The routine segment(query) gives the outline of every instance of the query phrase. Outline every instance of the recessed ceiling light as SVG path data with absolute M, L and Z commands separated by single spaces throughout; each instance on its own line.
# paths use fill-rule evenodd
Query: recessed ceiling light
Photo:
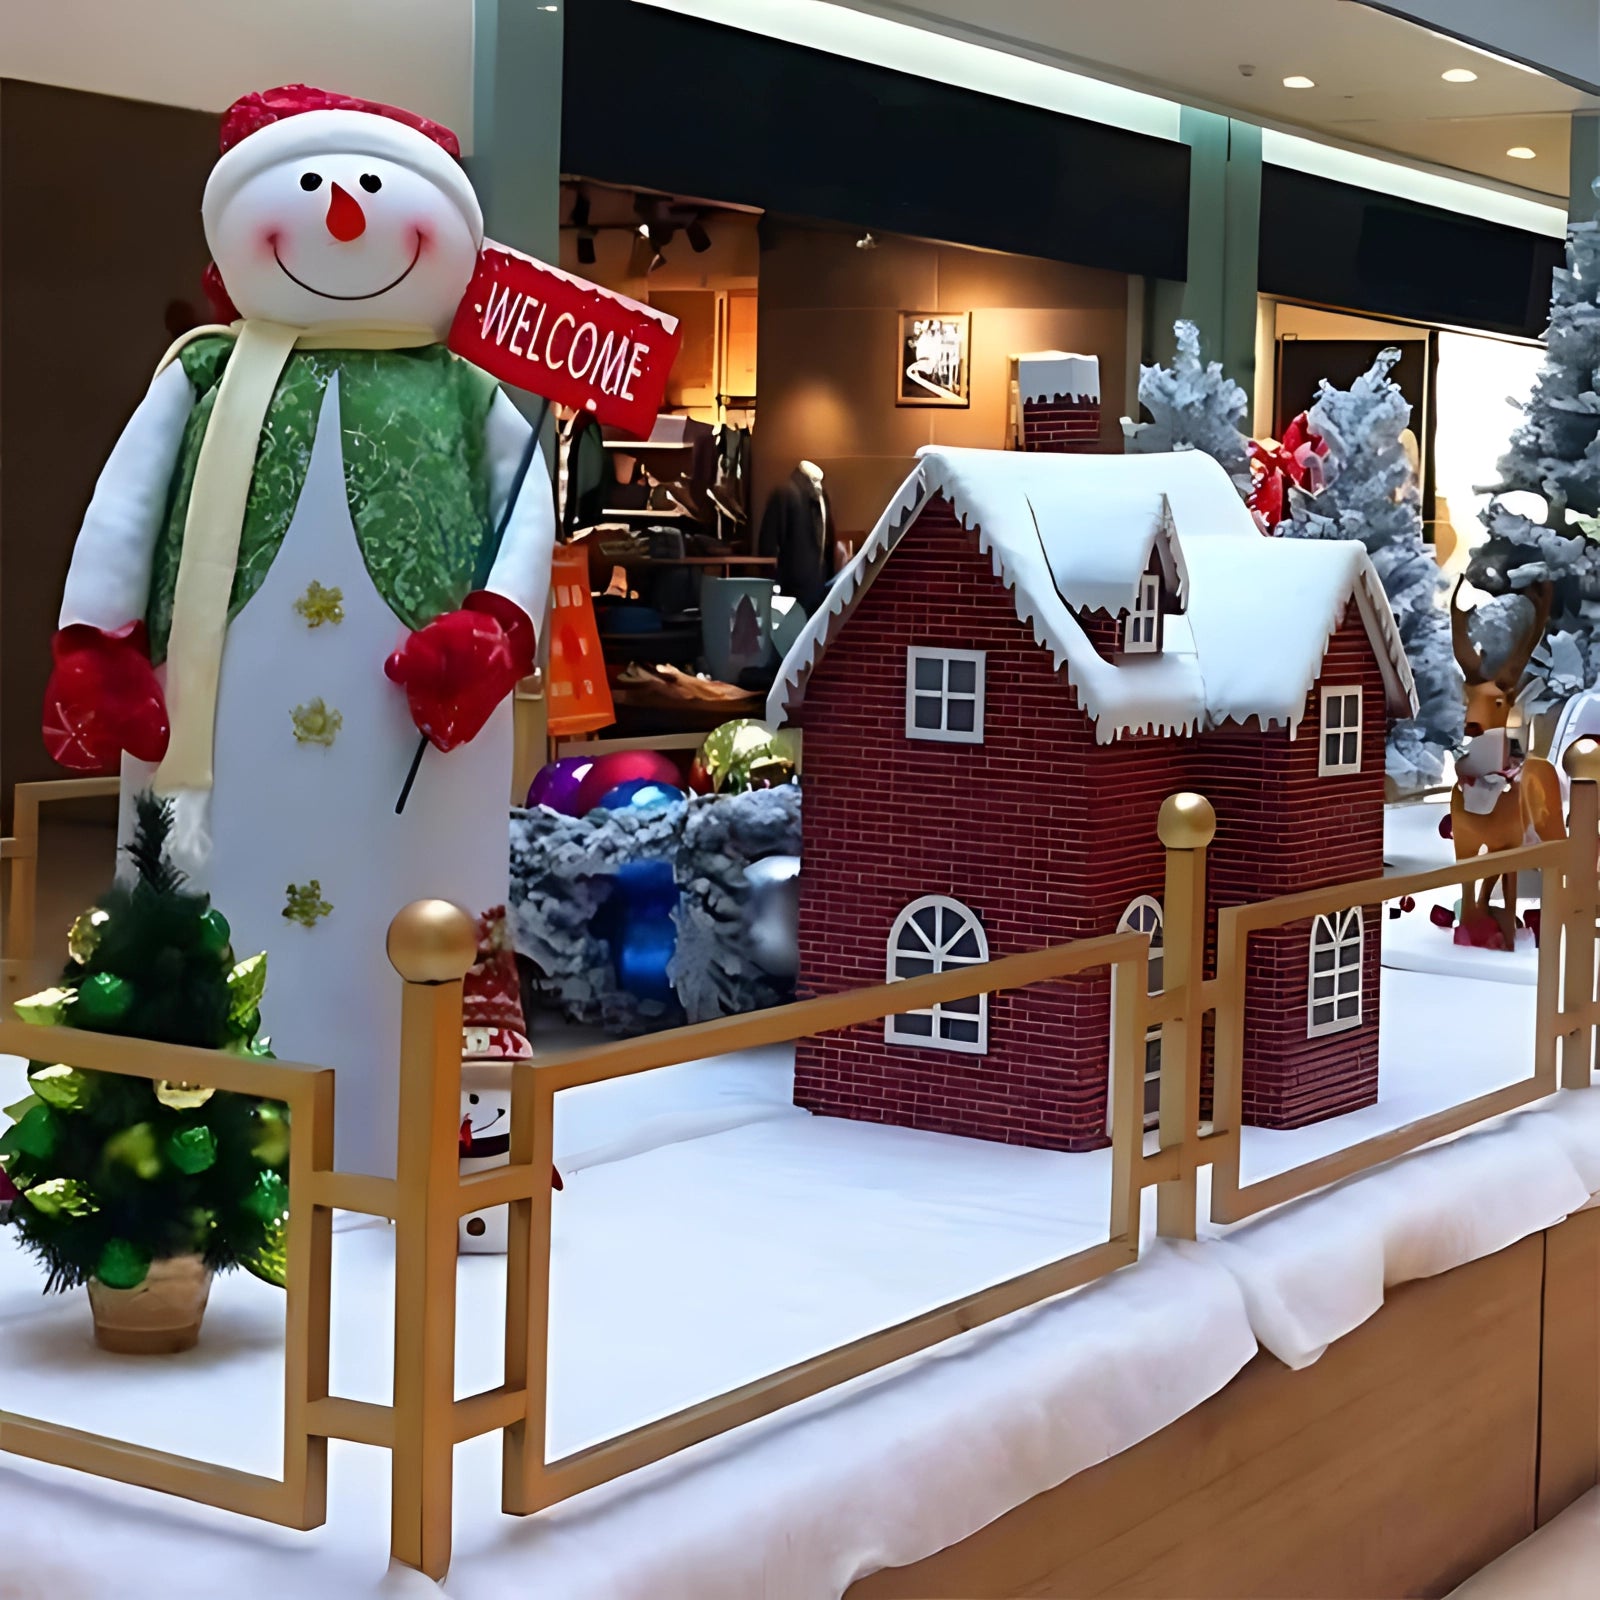
M 1314 80 L 1304 75 L 1293 75 L 1285 77 L 1282 81 L 1284 87 L 1294 89 L 1310 89 L 1316 86 Z
M 1463 84 L 1477 81 L 1479 75 L 1470 69 L 1461 67 L 1446 70 L 1441 75 L 1442 79 L 1447 82 L 1457 84 Z
M 1531 160 L 1536 158 L 1536 152 L 1531 148 L 1519 145 L 1509 148 L 1506 152 L 1507 156 L 1520 160 Z

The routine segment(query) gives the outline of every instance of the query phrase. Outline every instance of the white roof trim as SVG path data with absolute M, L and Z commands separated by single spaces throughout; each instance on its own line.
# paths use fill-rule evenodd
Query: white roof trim
M 1125 733 L 1186 734 L 1230 720 L 1297 729 L 1331 639 L 1353 598 L 1383 669 L 1388 706 L 1394 715 L 1412 715 L 1416 704 L 1410 669 L 1381 581 L 1359 542 L 1263 539 L 1222 467 L 1198 452 L 1116 457 L 929 448 L 897 492 L 862 549 L 834 581 L 825 604 L 807 623 L 783 662 L 768 701 L 768 719 L 778 725 L 800 701 L 810 672 L 912 523 L 936 494 L 949 498 L 962 525 L 974 529 L 995 574 L 1012 593 L 1018 619 L 1065 674 L 1104 744 Z M 1076 493 L 1091 510 L 1102 495 L 1127 504 L 1130 485 L 1147 480 L 1175 523 L 1174 558 L 1182 562 L 1189 615 L 1169 620 L 1163 652 L 1107 661 L 1094 650 L 1053 578 L 1030 490 L 1057 504 Z

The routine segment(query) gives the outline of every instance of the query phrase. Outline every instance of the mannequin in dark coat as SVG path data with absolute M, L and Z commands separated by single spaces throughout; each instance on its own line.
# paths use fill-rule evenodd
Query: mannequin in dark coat
M 810 615 L 821 605 L 836 567 L 836 527 L 820 469 L 814 469 L 814 478 L 803 463 L 772 492 L 764 511 L 759 540 L 760 554 L 777 557 L 776 580 L 782 592 L 795 596 Z

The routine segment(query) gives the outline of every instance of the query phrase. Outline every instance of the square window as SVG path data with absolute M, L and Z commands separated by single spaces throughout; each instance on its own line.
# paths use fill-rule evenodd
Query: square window
M 983 741 L 985 693 L 985 652 L 973 650 L 913 647 L 907 650 L 906 706 L 905 734 L 910 739 L 973 744 Z

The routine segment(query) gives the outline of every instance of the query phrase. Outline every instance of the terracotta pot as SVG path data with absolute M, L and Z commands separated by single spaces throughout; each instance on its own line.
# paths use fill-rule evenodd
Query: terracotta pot
M 88 1285 L 97 1345 L 109 1351 L 128 1354 L 169 1354 L 191 1349 L 197 1342 L 213 1275 L 198 1255 L 187 1255 L 153 1262 L 143 1283 L 132 1289 L 111 1288 L 92 1278 Z

